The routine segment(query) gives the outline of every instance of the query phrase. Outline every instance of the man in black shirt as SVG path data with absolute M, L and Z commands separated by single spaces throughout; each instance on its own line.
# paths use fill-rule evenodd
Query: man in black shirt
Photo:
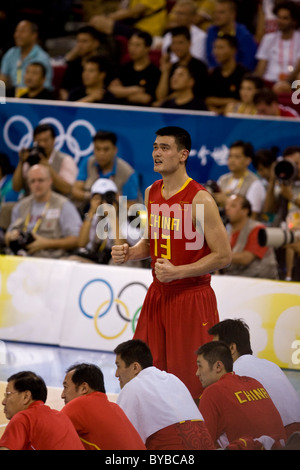
M 33 62 L 27 66 L 24 77 L 24 83 L 27 89 L 27 91 L 19 97 L 21 98 L 42 99 L 49 100 L 53 99 L 53 93 L 48 89 L 44 88 L 44 84 L 46 76 L 46 70 L 45 66 L 41 63 L 37 62 Z
M 239 100 L 239 89 L 243 76 L 250 71 L 242 65 L 236 62 L 235 56 L 237 49 L 237 41 L 235 37 L 230 35 L 226 35 L 217 38 L 214 43 L 213 50 L 214 57 L 219 65 L 212 70 L 209 77 L 209 85 L 208 96 L 206 100 L 206 104 L 209 110 L 216 112 L 219 114 L 223 114 L 226 106 L 230 101 Z

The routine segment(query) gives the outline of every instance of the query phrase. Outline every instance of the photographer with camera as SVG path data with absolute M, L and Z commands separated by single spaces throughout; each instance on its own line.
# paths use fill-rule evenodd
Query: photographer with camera
M 28 183 L 31 194 L 18 202 L 14 207 L 12 212 L 11 223 L 5 235 L 5 241 L 8 248 L 9 246 L 9 254 L 50 258 L 60 258 L 66 256 L 67 252 L 75 249 L 78 245 L 78 237 L 82 221 L 74 205 L 65 197 L 51 190 L 52 182 L 51 173 L 48 167 L 42 164 L 38 164 L 31 167 L 28 172 Z
M 282 158 L 273 163 L 270 177 L 264 207 L 265 212 L 272 213 L 276 216 L 273 225 L 275 227 L 281 226 L 283 230 L 287 229 L 292 231 L 296 231 L 300 230 L 300 146 L 289 146 L 284 150 Z M 297 245 L 291 244 L 285 244 L 284 255 L 281 264 L 283 264 L 282 268 L 286 280 L 292 280 L 292 273 L 294 265 L 294 257 L 297 252 Z M 282 245 L 271 245 L 279 249 Z M 295 273 L 296 280 L 299 274 Z
M 258 231 L 265 226 L 251 218 L 251 204 L 243 195 L 232 195 L 226 200 L 225 210 L 229 223 L 228 229 L 232 251 L 232 264 L 223 272 L 227 275 L 272 279 L 278 279 L 278 273 L 276 257 L 272 248 L 260 246 L 258 242 Z
M 13 189 L 16 191 L 23 189 L 29 194 L 29 189 L 26 181 L 29 168 L 35 164 L 41 164 L 48 167 L 53 181 L 53 190 L 68 197 L 71 192 L 72 187 L 76 180 L 78 169 L 75 160 L 70 156 L 55 149 L 55 132 L 53 127 L 49 124 L 39 124 L 34 130 L 33 138 L 34 142 L 32 149 L 21 149 L 19 156 L 19 162 L 13 174 Z

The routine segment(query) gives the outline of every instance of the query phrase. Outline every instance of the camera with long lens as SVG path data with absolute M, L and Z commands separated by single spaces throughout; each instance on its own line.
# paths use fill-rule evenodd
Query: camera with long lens
M 40 163 L 41 157 L 41 155 L 46 157 L 46 153 L 44 148 L 40 146 L 36 143 L 34 143 L 32 148 L 31 148 L 28 156 L 26 160 L 29 165 L 32 166 Z
M 297 165 L 296 167 L 295 163 L 285 159 L 281 159 L 283 160 L 280 160 L 275 164 L 274 171 L 276 178 L 281 182 L 285 184 L 288 184 L 296 180 L 298 172 Z
M 21 250 L 22 250 L 26 251 L 26 247 L 35 240 L 34 237 L 31 232 L 23 232 L 21 231 L 17 239 L 13 240 L 10 241 L 9 246 L 11 250 L 14 254 L 16 254 Z
M 293 231 L 279 227 L 272 227 L 268 228 L 263 228 L 258 231 L 258 242 L 260 246 L 265 247 L 265 246 L 274 248 L 276 249 L 284 246 L 287 244 L 294 243 L 300 241 L 300 230 Z

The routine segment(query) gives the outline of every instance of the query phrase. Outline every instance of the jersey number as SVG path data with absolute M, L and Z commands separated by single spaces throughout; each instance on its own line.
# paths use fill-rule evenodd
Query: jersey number
M 167 235 L 161 234 L 161 237 L 166 240 L 166 241 L 165 245 L 164 243 L 159 244 L 158 242 L 157 233 L 154 233 L 154 251 L 155 257 L 168 259 L 169 261 L 171 258 L 171 244 L 170 235 Z M 159 255 L 158 253 L 159 250 Z

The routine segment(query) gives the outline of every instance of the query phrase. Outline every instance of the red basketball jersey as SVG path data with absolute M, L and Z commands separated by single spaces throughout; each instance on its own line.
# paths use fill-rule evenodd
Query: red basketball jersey
M 153 275 L 155 280 L 154 265 L 157 258 L 163 258 L 167 259 L 174 265 L 186 265 L 197 261 L 210 253 L 210 250 L 206 242 L 204 235 L 204 224 L 201 224 L 203 233 L 197 232 L 192 219 L 192 202 L 198 191 L 206 189 L 195 181 L 189 178 L 183 186 L 177 193 L 167 200 L 162 196 L 163 180 L 155 181 L 149 190 L 148 212 L 150 251 L 152 262 Z M 210 274 L 189 279 L 189 283 L 202 283 L 204 278 L 210 279 Z M 197 207 L 197 220 L 204 221 L 204 207 Z M 184 280 L 178 280 L 171 283 L 180 283 Z

